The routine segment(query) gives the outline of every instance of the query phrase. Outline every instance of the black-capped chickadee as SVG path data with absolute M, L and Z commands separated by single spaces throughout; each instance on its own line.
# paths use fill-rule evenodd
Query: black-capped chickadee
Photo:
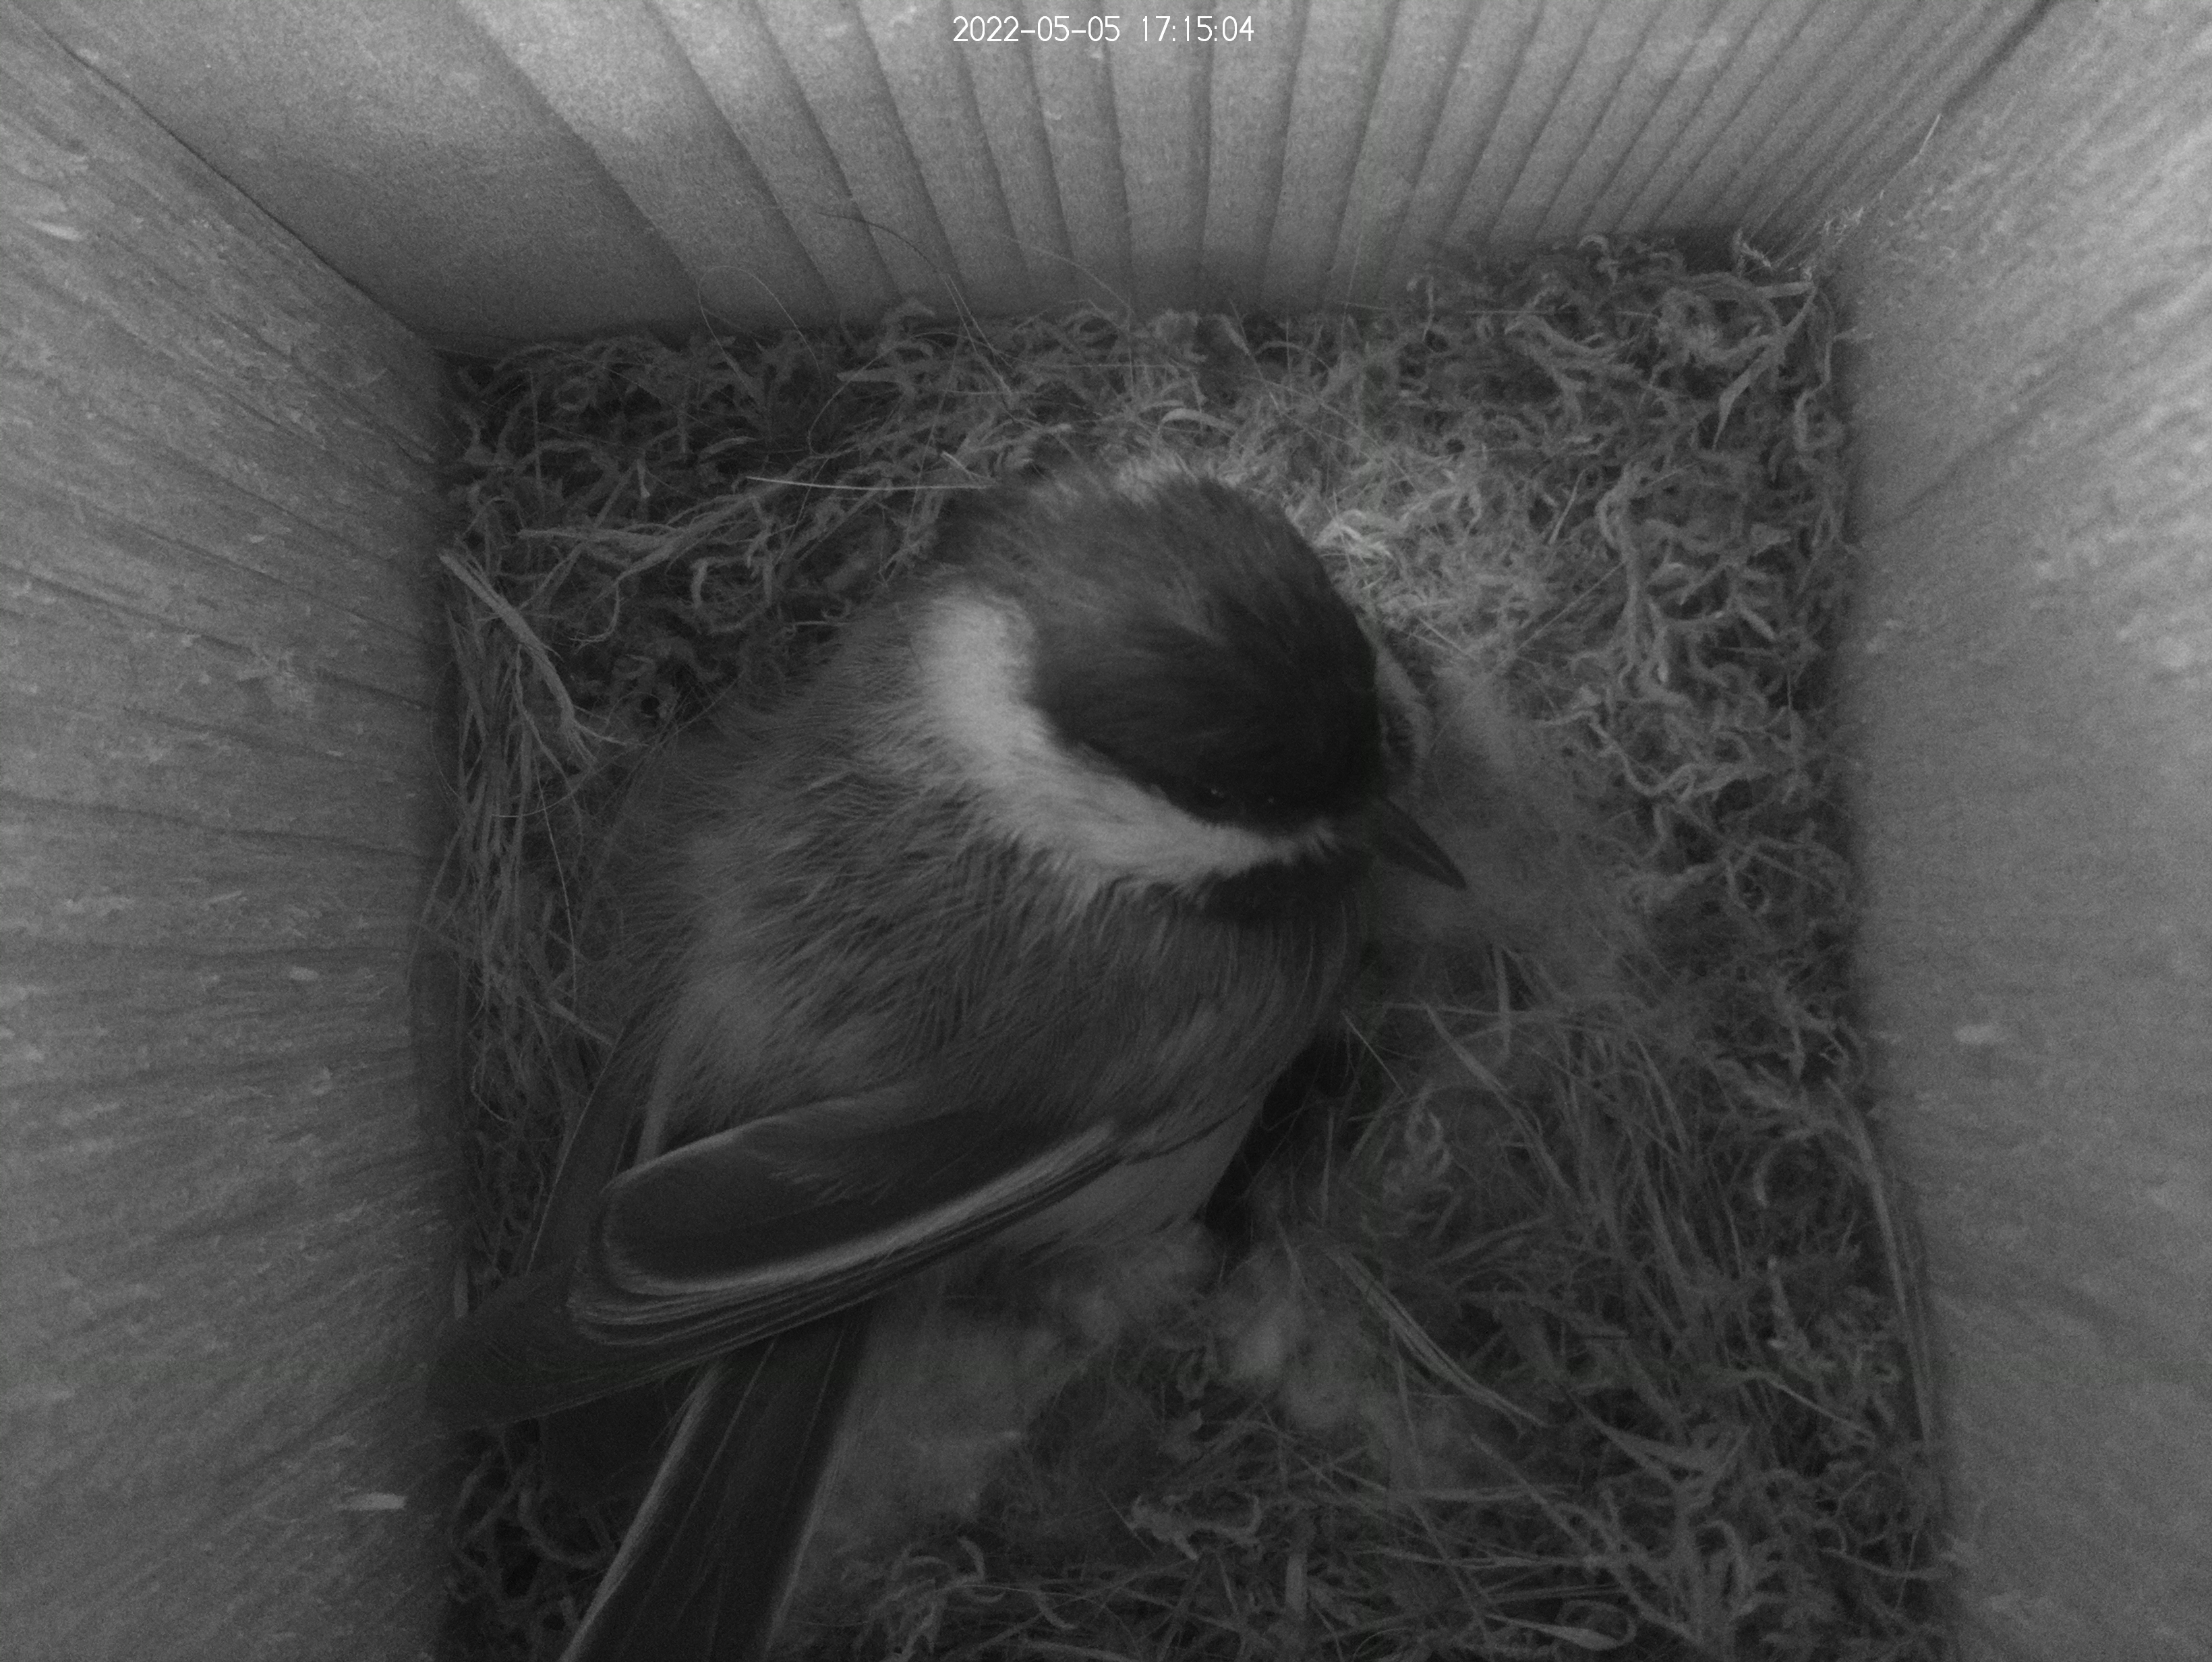
M 1283 514 L 1218 483 L 1156 465 L 997 487 L 945 518 L 931 566 L 858 614 L 819 673 L 771 709 L 729 711 L 646 771 L 601 885 L 600 1016 L 619 1038 L 565 1151 L 531 1267 L 448 1334 L 434 1393 L 459 1424 L 554 1415 L 613 1397 L 667 1420 L 649 1485 L 568 1658 L 755 1658 L 766 1647 L 877 1301 L 920 1269 L 985 1242 L 1028 1253 L 1152 1230 L 1190 1215 L 1208 1196 L 1273 1079 L 1339 1012 L 1358 952 L 1363 874 L 1375 855 L 1456 885 L 1451 861 L 1387 797 L 1376 648 Z

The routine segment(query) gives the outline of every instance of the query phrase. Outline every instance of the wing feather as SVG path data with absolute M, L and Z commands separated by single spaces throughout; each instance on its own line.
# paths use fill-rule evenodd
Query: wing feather
M 696 1658 L 701 1662 L 757 1662 L 772 1633 L 808 1530 L 818 1486 L 864 1348 L 868 1312 L 861 1310 L 786 1334 L 709 1363 L 700 1372 L 674 1424 L 669 1447 L 579 1629 L 563 1654 L 563 1662 L 631 1662 L 647 1658 Z
M 900 1280 L 1072 1195 L 1118 1162 L 1127 1137 L 1110 1123 L 1070 1131 L 1009 1127 L 1001 1111 L 956 1109 L 888 1123 L 884 1101 L 847 1098 L 738 1126 L 635 1166 L 609 1184 L 579 1253 L 511 1280 L 447 1335 L 433 1370 L 433 1406 L 454 1425 L 489 1425 L 570 1408 L 864 1304 Z

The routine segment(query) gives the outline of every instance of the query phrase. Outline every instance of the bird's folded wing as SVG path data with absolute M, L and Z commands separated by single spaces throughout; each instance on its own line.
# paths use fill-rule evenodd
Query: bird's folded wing
M 629 1662 L 635 1659 L 700 1658 L 750 1662 L 764 1652 L 805 1539 L 816 1489 L 864 1349 L 866 1316 L 862 1311 L 789 1332 L 705 1365 L 693 1383 L 657 1471 L 562 1662 Z
M 433 1404 L 452 1424 L 487 1425 L 570 1407 L 863 1303 L 899 1280 L 1071 1195 L 1116 1163 L 1126 1136 L 1110 1123 L 1072 1130 L 1009 1120 L 1004 1105 L 934 1111 L 884 1094 L 831 1101 L 737 1126 L 630 1168 L 608 1185 L 575 1255 L 512 1280 L 446 1336 L 433 1372 Z

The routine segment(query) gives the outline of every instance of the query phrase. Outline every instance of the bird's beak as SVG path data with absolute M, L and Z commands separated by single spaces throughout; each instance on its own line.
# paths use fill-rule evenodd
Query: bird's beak
M 1370 845 L 1377 856 L 1437 882 L 1456 889 L 1465 889 L 1468 883 L 1464 874 L 1441 846 L 1406 810 L 1385 800 L 1370 810 L 1368 825 Z

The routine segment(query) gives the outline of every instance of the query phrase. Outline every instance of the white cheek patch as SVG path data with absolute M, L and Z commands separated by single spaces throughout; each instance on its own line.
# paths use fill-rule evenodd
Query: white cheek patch
M 1027 625 L 1017 614 L 976 597 L 961 596 L 941 601 L 925 626 L 922 672 L 930 724 L 983 790 L 1008 831 L 1027 846 L 1060 855 L 1101 875 L 1186 886 L 1303 855 L 1326 846 L 1331 836 L 1325 825 L 1279 836 L 1201 820 L 1149 790 L 1074 755 L 1058 744 L 1023 692 L 1030 668 Z

